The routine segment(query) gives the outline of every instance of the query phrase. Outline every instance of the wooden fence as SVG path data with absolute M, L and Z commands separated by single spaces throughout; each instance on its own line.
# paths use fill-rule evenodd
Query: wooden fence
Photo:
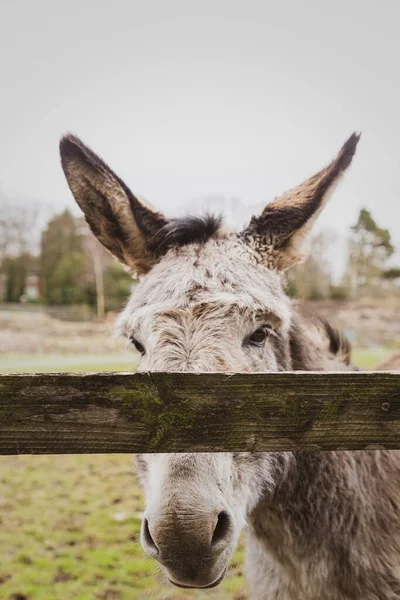
M 391 449 L 400 448 L 400 372 L 295 372 L 263 374 L 227 374 L 135 373 L 0 375 L 0 454 L 113 453 L 232 451 L 334 450 L 341 449 L 354 450 L 384 448 Z

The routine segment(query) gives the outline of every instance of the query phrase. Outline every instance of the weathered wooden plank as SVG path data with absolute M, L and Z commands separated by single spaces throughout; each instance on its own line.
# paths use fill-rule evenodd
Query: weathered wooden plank
M 201 451 L 259 451 L 400 448 L 400 372 L 310 373 L 235 374 L 125 373 L 5 375 L 0 376 L 0 454 L 41 453 L 190 452 Z

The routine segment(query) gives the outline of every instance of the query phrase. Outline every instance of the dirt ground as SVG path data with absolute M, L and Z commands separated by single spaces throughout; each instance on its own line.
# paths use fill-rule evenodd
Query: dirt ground
M 126 346 L 126 342 L 122 340 L 116 340 L 113 336 L 113 319 L 109 318 L 105 323 L 91 322 L 67 322 L 52 317 L 44 313 L 34 312 L 5 311 L 0 309 L 0 353 L 33 354 L 97 354 L 114 353 L 119 351 L 123 352 Z
M 302 304 L 310 313 L 326 319 L 346 335 L 354 347 L 363 348 L 374 346 L 385 346 L 393 348 L 400 348 L 400 296 L 383 299 L 366 299 L 358 301 L 340 301 L 326 300 L 309 302 Z

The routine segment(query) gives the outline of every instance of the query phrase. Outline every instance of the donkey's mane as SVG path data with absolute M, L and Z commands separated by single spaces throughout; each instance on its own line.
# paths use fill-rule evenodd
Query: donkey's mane
M 179 247 L 194 243 L 204 243 L 221 231 L 222 216 L 207 214 L 203 216 L 187 216 L 175 219 L 170 219 L 157 233 L 150 241 L 149 246 L 155 255 L 162 255 L 167 250 L 172 247 Z

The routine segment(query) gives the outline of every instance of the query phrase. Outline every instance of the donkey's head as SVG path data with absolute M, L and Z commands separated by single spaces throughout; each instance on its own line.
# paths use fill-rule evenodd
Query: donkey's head
M 62 163 L 69 185 L 93 232 L 106 248 L 130 269 L 143 277 L 118 320 L 118 328 L 136 347 L 142 356 L 140 369 L 152 371 L 276 371 L 292 369 L 289 342 L 291 314 L 289 301 L 282 288 L 281 277 L 284 270 L 304 258 L 303 243 L 313 223 L 325 204 L 330 191 L 351 162 L 359 137 L 353 133 L 330 165 L 297 187 L 277 198 L 239 234 L 227 232 L 217 217 L 169 220 L 139 200 L 102 160 L 73 136 L 66 136 L 60 143 Z M 159 561 L 169 579 L 178 586 L 209 588 L 221 581 L 247 515 L 269 483 L 265 469 L 261 470 L 258 457 L 249 453 L 211 453 L 207 454 L 163 454 L 138 457 L 137 465 L 146 493 L 147 506 L 142 528 L 142 543 L 145 551 Z M 273 457 L 269 459 L 274 470 Z

